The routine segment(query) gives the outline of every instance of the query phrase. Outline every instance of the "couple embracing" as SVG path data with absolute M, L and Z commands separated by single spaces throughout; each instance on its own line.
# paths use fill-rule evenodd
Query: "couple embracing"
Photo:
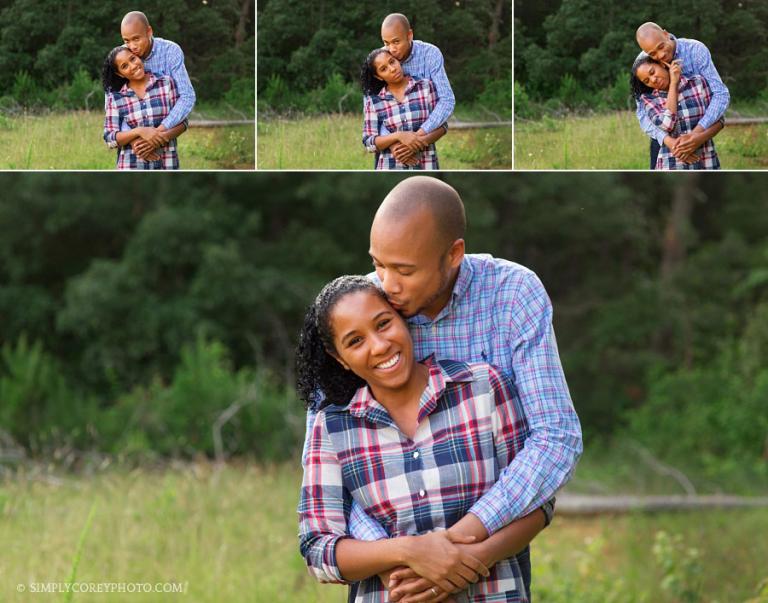
M 186 69 L 182 49 L 173 42 L 155 36 L 145 13 L 133 11 L 125 15 L 121 23 L 121 34 L 124 44 L 114 48 L 108 53 L 102 68 L 102 83 L 105 94 L 105 117 L 103 137 L 108 147 L 117 149 L 116 168 L 121 169 L 155 170 L 160 169 L 180 169 L 176 140 L 188 127 L 188 117 L 194 106 L 196 96 Z
M 459 194 L 442 180 L 413 176 L 394 187 L 378 209 L 371 228 L 370 248 L 375 274 L 338 277 L 323 288 L 307 311 L 297 350 L 298 391 L 309 411 L 303 461 L 304 475 L 299 506 L 300 548 L 311 572 L 319 581 L 350 584 L 350 601 L 367 602 L 402 601 L 530 601 L 531 568 L 528 544 L 553 518 L 555 493 L 571 476 L 582 449 L 581 430 L 562 371 L 552 326 L 552 305 L 536 274 L 517 264 L 483 254 L 464 254 L 465 212 Z
M 384 46 L 369 53 L 361 69 L 361 85 L 364 96 L 364 117 L 362 142 L 366 149 L 375 154 L 374 168 L 379 170 L 400 169 L 432 170 L 439 169 L 439 165 L 435 142 L 447 133 L 447 122 L 454 109 L 455 99 L 445 71 L 442 53 L 436 46 L 413 38 L 413 31 L 406 16 L 394 12 L 385 18 L 381 27 L 381 38 Z
M 724 126 L 724 115 L 730 100 L 729 91 L 723 83 L 706 46 L 698 40 L 676 37 L 651 21 L 641 25 L 636 32 L 636 40 L 642 51 L 635 60 L 631 72 L 631 89 L 637 105 L 637 117 L 643 130 L 651 139 L 650 168 L 665 170 L 696 169 L 720 169 L 720 164 L 713 138 Z

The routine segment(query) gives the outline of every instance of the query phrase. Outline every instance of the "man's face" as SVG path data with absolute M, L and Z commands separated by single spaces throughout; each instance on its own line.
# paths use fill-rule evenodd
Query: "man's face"
M 396 23 L 386 27 L 382 27 L 381 34 L 383 44 L 387 49 L 398 61 L 402 61 L 409 55 L 413 38 L 413 31 L 406 29 L 401 23 Z
M 674 59 L 675 44 L 666 31 L 652 31 L 638 39 L 638 43 L 643 51 L 644 51 L 653 59 L 659 62 L 665 63 L 669 63 Z
M 377 218 L 372 225 L 369 251 L 375 270 L 389 301 L 396 310 L 407 318 L 422 313 L 434 319 L 450 299 L 453 269 L 460 265 L 463 254 L 463 243 L 459 253 L 451 253 L 433 232 L 435 228 L 432 217 L 425 210 L 406 220 L 396 223 L 392 220 Z
M 121 26 L 121 35 L 125 45 L 129 50 L 140 58 L 145 59 L 150 50 L 151 44 L 152 30 L 151 26 L 146 26 L 138 20 L 133 20 Z

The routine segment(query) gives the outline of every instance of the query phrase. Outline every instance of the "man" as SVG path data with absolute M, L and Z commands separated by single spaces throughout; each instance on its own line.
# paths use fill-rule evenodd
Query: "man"
M 447 129 L 447 120 L 453 112 L 455 104 L 455 98 L 445 71 L 442 53 L 436 46 L 413 38 L 413 31 L 407 18 L 398 12 L 387 16 L 382 23 L 381 36 L 384 47 L 400 62 L 405 74 L 424 79 L 429 79 L 434 83 L 438 97 L 438 102 L 427 120 L 417 132 L 419 136 L 411 146 L 398 143 L 390 147 L 395 158 L 402 163 L 412 163 L 416 153 L 426 148 L 427 144 L 423 139 L 425 135 L 440 127 Z M 379 134 L 388 134 L 386 127 L 382 125 Z
M 703 133 L 716 123 L 724 114 L 729 104 L 730 98 L 728 89 L 723 83 L 714 65 L 708 48 L 702 43 L 694 39 L 676 38 L 654 22 L 646 22 L 636 30 L 636 40 L 641 49 L 656 61 L 669 64 L 674 60 L 681 60 L 682 74 L 688 77 L 699 74 L 706 79 L 712 91 L 712 100 L 704 115 L 692 132 L 675 138 L 652 123 L 638 101 L 636 114 L 643 131 L 651 138 L 650 157 L 650 168 L 654 169 L 661 144 L 666 145 L 677 159 L 690 163 L 695 160 L 695 152 L 710 136 Z
M 513 379 L 531 431 L 522 453 L 501 474 L 498 482 L 470 510 L 475 531 L 464 534 L 482 540 L 513 521 L 541 508 L 544 512 L 541 528 L 551 519 L 552 508 L 548 501 L 571 476 L 582 450 L 581 431 L 561 367 L 552 327 L 552 306 L 536 274 L 522 266 L 486 255 L 465 255 L 463 238 L 465 225 L 464 206 L 456 190 L 441 181 L 430 177 L 412 177 L 399 183 L 382 202 L 371 227 L 370 252 L 376 272 L 370 276 L 380 283 L 392 305 L 406 318 L 413 339 L 415 356 L 421 360 L 433 353 L 438 358 L 494 364 Z M 387 538 L 385 530 L 371 519 L 354 503 L 348 525 L 351 536 L 365 541 Z M 394 572 L 395 582 L 390 589 L 393 601 L 405 594 L 429 591 L 407 572 Z M 528 597 L 520 600 L 530 600 L 530 560 L 528 547 L 517 556 Z M 387 587 L 391 574 L 380 576 Z M 409 579 L 397 582 L 397 576 L 405 576 Z
M 195 104 L 196 96 L 185 66 L 183 51 L 176 43 L 154 36 L 153 31 L 144 13 L 137 11 L 131 11 L 124 16 L 121 23 L 121 36 L 126 47 L 144 61 L 145 69 L 159 75 L 167 75 L 173 78 L 179 94 L 179 98 L 167 117 L 162 122 L 156 135 L 148 141 L 139 138 L 132 143 L 133 150 L 141 158 L 147 160 L 153 159 L 155 149 L 169 142 L 169 137 L 164 133 L 187 119 Z M 127 124 L 123 123 L 121 130 L 130 130 Z

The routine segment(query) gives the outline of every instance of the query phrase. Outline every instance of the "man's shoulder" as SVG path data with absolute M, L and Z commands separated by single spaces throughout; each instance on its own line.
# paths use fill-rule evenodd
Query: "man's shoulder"
M 421 53 L 428 55 L 438 56 L 442 57 L 442 53 L 440 49 L 435 45 L 421 40 L 414 40 L 413 45 L 418 48 Z
M 175 51 L 182 52 L 181 47 L 176 43 L 170 40 L 165 39 L 157 37 L 153 38 L 155 44 L 166 52 L 171 51 Z
M 704 51 L 709 52 L 708 47 L 702 42 L 698 40 L 689 38 L 677 38 L 676 42 L 682 50 L 686 50 L 686 53 L 700 53 Z
M 465 254 L 465 256 L 468 260 L 473 272 L 481 281 L 493 278 L 495 279 L 510 280 L 524 280 L 532 277 L 536 277 L 534 271 L 520 264 L 506 259 L 495 257 L 490 254 L 481 253 Z

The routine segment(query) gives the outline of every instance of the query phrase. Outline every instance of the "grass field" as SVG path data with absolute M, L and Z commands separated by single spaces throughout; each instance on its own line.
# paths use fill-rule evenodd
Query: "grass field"
M 102 139 L 103 115 L 99 112 L 81 112 L 11 117 L 0 116 L 0 169 L 32 169 L 36 170 L 59 169 L 115 169 L 115 152 L 107 148 Z M 179 156 L 181 169 L 254 169 L 255 128 L 249 126 L 198 129 L 192 128 L 179 138 Z
M 536 122 L 515 121 L 515 169 L 648 169 L 649 145 L 647 136 L 640 130 L 634 112 L 616 112 L 588 117 L 570 117 L 562 119 L 545 118 Z M 768 123 L 754 126 L 728 126 L 714 138 L 722 169 L 768 169 Z
M 161 599 L 203 602 L 340 602 L 345 600 L 345 587 L 317 584 L 310 578 L 298 553 L 296 514 L 300 469 L 292 464 L 264 468 L 251 464 L 226 467 L 218 473 L 207 463 L 153 470 L 108 469 L 91 476 L 44 477 L 21 472 L 0 482 L 0 601 L 17 602 L 35 600 L 67 600 L 61 595 L 35 595 L 17 592 L 17 585 L 48 582 L 67 583 L 77 558 L 76 582 L 183 583 L 187 594 L 163 595 Z M 539 603 L 628 601 L 681 601 L 680 589 L 695 584 L 689 601 L 736 602 L 751 598 L 761 580 L 768 577 L 768 510 L 617 516 L 582 519 L 560 517 L 538 537 L 533 549 L 534 595 Z M 72 601 L 160 601 L 156 593 L 75 594 Z M 678 594 L 660 588 L 663 578 L 680 585 Z M 656 535 L 662 531 L 670 536 L 669 542 Z M 90 527 L 83 530 L 91 513 Z
M 362 116 L 353 115 L 329 115 L 292 120 L 276 119 L 258 119 L 257 163 L 259 169 L 331 169 L 368 170 L 373 169 L 373 154 L 366 152 L 361 143 Z M 511 169 L 512 137 L 509 127 L 477 130 L 450 130 L 436 145 L 441 169 Z

